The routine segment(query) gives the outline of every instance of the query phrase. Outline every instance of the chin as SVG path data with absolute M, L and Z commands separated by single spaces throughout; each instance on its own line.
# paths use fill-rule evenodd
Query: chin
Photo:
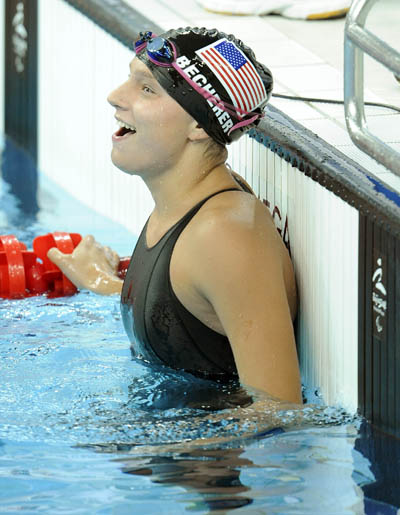
M 136 175 L 139 173 L 136 169 L 132 167 L 132 164 L 129 165 L 122 163 L 111 155 L 111 160 L 114 166 L 118 168 L 121 171 L 127 174 L 132 175 Z
M 131 175 L 140 175 L 140 173 L 138 171 L 130 169 L 131 168 L 121 167 L 123 166 L 114 165 L 121 171 L 126 174 Z

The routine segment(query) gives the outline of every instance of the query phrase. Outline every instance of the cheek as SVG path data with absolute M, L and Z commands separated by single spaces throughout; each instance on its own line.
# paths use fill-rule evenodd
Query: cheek
M 158 103 L 142 105 L 136 104 L 132 114 L 138 128 L 137 141 L 141 143 L 142 147 L 141 152 L 148 157 L 149 153 L 154 153 L 153 157 L 164 155 L 166 159 L 181 152 L 188 136 L 188 129 L 192 119 L 176 102 L 171 99 L 171 102 L 163 100 Z
M 153 119 L 158 129 L 162 130 L 164 129 L 173 130 L 175 134 L 180 134 L 187 133 L 189 124 L 192 119 L 174 100 L 168 98 L 168 101 L 161 102 L 153 113 Z
M 176 123 L 173 113 L 169 113 L 165 108 L 161 107 L 155 111 L 151 121 L 152 121 L 153 130 L 160 134 L 166 131 Z

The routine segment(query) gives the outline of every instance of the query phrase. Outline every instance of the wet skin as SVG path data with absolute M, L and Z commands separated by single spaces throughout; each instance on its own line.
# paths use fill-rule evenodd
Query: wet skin
M 179 238 L 172 255 L 170 271 L 172 287 L 179 300 L 196 317 L 210 328 L 227 336 L 231 345 L 242 384 L 267 393 L 274 398 L 300 404 L 300 378 L 292 322 L 296 309 L 296 290 L 293 269 L 288 253 L 275 227 L 269 211 L 256 197 L 242 191 L 224 192 L 209 200 L 187 226 Z M 236 188 L 237 184 L 225 163 L 226 154 L 211 162 L 205 155 L 209 135 L 162 89 L 142 61 L 134 59 L 130 66 L 130 78 L 108 96 L 108 100 L 115 109 L 116 118 L 134 127 L 136 132 L 118 139 L 118 132 L 113 136 L 112 162 L 125 173 L 141 176 L 151 193 L 156 204 L 149 220 L 146 236 L 148 247 L 153 246 L 190 208 L 209 195 L 226 188 Z M 96 242 L 84 239 L 82 252 L 77 248 L 73 255 L 64 256 L 53 250 L 49 256 L 78 287 L 90 289 L 98 293 L 119 293 L 123 284 L 115 275 L 116 267 L 109 249 L 103 251 Z

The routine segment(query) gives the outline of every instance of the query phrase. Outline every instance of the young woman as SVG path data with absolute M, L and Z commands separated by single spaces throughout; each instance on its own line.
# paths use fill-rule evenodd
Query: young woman
M 124 283 L 116 275 L 119 257 L 108 248 L 101 247 L 91 236 L 86 237 L 71 255 L 63 255 L 53 248 L 48 255 L 76 285 L 102 294 L 121 293 L 121 306 L 124 324 L 135 354 L 151 362 L 161 363 L 199 376 L 222 381 L 238 378 L 243 385 L 265 392 L 274 398 L 295 403 L 301 402 L 299 370 L 292 321 L 296 312 L 296 287 L 291 261 L 268 210 L 226 166 L 227 151 L 225 146 L 259 123 L 272 88 L 272 78 L 268 68 L 257 62 L 253 52 L 240 41 L 215 30 L 187 28 L 170 31 L 158 37 L 148 32 L 136 43 L 136 56 L 131 63 L 129 79 L 109 95 L 108 101 L 115 109 L 115 116 L 120 127 L 113 136 L 112 162 L 123 171 L 142 178 L 153 196 L 155 206 L 139 238 Z

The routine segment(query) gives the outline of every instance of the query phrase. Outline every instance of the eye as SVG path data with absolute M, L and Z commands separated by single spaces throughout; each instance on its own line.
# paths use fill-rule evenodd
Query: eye
M 142 91 L 145 91 L 143 92 L 153 94 L 155 93 L 149 86 L 145 85 L 142 86 Z

